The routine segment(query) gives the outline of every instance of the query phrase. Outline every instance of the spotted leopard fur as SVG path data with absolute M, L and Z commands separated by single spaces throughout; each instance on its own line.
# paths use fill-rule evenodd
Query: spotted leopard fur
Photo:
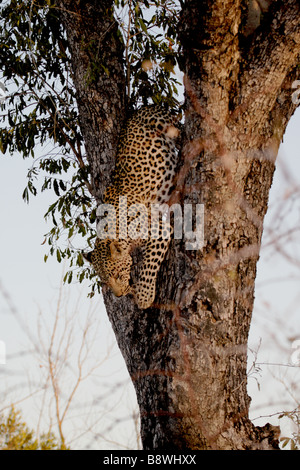
M 117 297 L 133 293 L 139 308 L 146 309 L 153 303 L 156 292 L 156 280 L 159 269 L 168 248 L 170 239 L 167 225 L 157 220 L 150 234 L 150 204 L 165 204 L 169 199 L 172 190 L 174 177 L 177 164 L 177 151 L 176 144 L 178 140 L 179 130 L 177 125 L 178 117 L 173 113 L 156 106 L 150 106 L 139 109 L 127 122 L 121 134 L 118 147 L 115 169 L 111 186 L 106 190 L 103 202 L 107 204 L 112 204 L 116 211 L 116 232 L 112 233 L 113 221 L 108 218 L 108 225 L 104 240 L 97 237 L 94 250 L 86 256 L 100 277 L 101 281 L 109 286 Z M 130 285 L 132 262 L 132 252 L 136 245 L 140 247 L 142 254 L 142 262 L 138 272 L 138 278 L 134 285 Z M 129 207 L 133 204 L 142 204 L 147 209 L 145 213 L 131 215 Z M 121 211 L 119 207 L 120 196 L 127 198 L 128 213 Z M 122 238 L 121 227 L 123 223 L 127 223 L 128 233 L 126 238 Z M 135 228 L 139 221 L 140 237 L 133 239 L 134 230 L 129 227 Z

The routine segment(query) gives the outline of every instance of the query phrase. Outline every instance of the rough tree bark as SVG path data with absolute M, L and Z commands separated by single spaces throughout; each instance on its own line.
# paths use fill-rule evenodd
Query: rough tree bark
M 291 99 L 291 84 L 297 77 L 297 68 L 300 58 L 300 10 L 298 0 L 277 0 L 264 17 L 263 24 L 247 39 L 241 37 L 241 12 L 246 2 L 239 0 L 185 0 L 179 25 L 185 65 L 186 115 L 181 166 L 178 173 L 176 201 L 205 204 L 205 245 L 202 251 L 186 251 L 184 241 L 173 241 L 159 275 L 156 305 L 145 311 L 139 311 L 130 297 L 116 299 L 110 291 L 103 288 L 107 311 L 136 390 L 141 416 L 141 432 L 144 449 L 278 449 L 278 429 L 268 425 L 262 428 L 253 426 L 248 416 L 250 400 L 247 393 L 247 342 L 253 306 L 255 278 L 263 227 L 276 156 L 287 124 L 295 109 Z M 60 1 L 58 3 L 69 40 L 82 129 L 92 173 L 95 195 L 99 201 L 113 168 L 118 133 L 123 121 L 125 97 L 121 45 L 116 34 L 116 25 L 111 15 L 112 1 Z M 97 80 L 85 80 L 93 62 L 91 38 L 110 72 L 106 74 L 102 66 L 97 69 Z

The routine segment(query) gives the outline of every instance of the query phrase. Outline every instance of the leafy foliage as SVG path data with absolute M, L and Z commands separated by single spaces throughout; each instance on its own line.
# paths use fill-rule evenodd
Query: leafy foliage
M 67 450 L 62 448 L 53 433 L 50 432 L 46 434 L 42 435 L 40 439 L 34 438 L 34 432 L 28 428 L 26 424 L 22 420 L 21 413 L 12 407 L 9 412 L 8 416 L 0 416 L 0 450 Z
M 174 69 L 179 60 L 177 37 L 177 23 L 180 9 L 178 3 L 172 0 L 156 0 L 151 2 L 147 1 L 142 2 L 130 0 L 126 1 L 115 0 L 118 19 L 126 47 L 126 65 L 127 87 L 130 102 L 134 104 L 142 100 L 143 104 L 147 104 L 149 98 L 155 103 L 159 104 L 165 101 L 170 107 L 178 106 L 177 96 L 179 83 L 175 76 Z
M 40 0 L 36 2 L 28 0 L 0 0 L 0 62 L 1 80 L 5 83 L 7 99 L 0 102 L 1 115 L 0 150 L 3 154 L 20 153 L 24 158 L 33 157 L 33 162 L 28 172 L 28 181 L 23 193 L 24 200 L 29 203 L 30 197 L 47 190 L 53 191 L 54 200 L 44 216 L 52 221 L 52 228 L 44 237 L 49 246 L 49 253 L 45 257 L 45 262 L 49 255 L 55 255 L 59 263 L 64 258 L 69 259 L 71 269 L 66 275 L 65 280 L 71 283 L 74 269 L 80 282 L 85 278 L 91 279 L 93 275 L 89 267 L 83 266 L 83 259 L 79 249 L 87 248 L 95 236 L 95 202 L 90 192 L 89 169 L 85 153 L 72 77 L 70 54 L 67 41 L 54 0 Z M 127 78 L 128 104 L 132 107 L 150 102 L 159 103 L 163 102 L 172 107 L 178 107 L 177 94 L 178 82 L 173 70 L 178 64 L 178 49 L 176 27 L 179 10 L 178 3 L 173 0 L 148 1 L 126 0 L 115 0 L 115 14 L 120 26 L 119 32 L 125 44 L 125 74 Z M 92 283 L 92 296 L 95 288 Z
M 297 431 L 293 432 L 291 437 L 281 437 L 280 440 L 282 447 L 283 448 L 290 447 L 290 450 L 300 450 L 300 411 L 298 406 L 295 410 L 284 412 L 279 416 L 280 419 L 285 417 L 289 419 L 293 426 L 296 430 Z

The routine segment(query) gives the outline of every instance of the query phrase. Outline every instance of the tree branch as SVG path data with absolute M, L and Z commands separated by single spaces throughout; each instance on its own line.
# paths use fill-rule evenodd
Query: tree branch
M 298 0 L 278 0 L 272 7 L 267 16 L 266 20 L 258 30 L 254 37 L 246 58 L 244 59 L 239 78 L 240 88 L 234 110 L 231 116 L 229 126 L 234 122 L 240 124 L 240 133 L 246 137 L 248 145 L 252 147 L 260 147 L 261 143 L 266 137 L 266 128 L 269 123 L 265 119 L 274 107 L 288 74 L 297 67 L 300 53 L 300 8 Z M 294 104 L 292 112 L 297 108 Z M 268 131 L 273 130 L 271 126 Z
M 185 71 L 199 105 L 203 108 L 208 115 L 213 115 L 216 109 L 219 109 L 218 115 L 225 118 L 228 113 L 230 92 L 232 85 L 232 81 L 236 80 L 239 68 L 239 38 L 238 33 L 241 21 L 241 0 L 230 0 L 209 2 L 205 0 L 198 1 L 194 0 L 187 0 L 182 11 L 179 27 L 179 34 L 185 60 L 186 69 Z

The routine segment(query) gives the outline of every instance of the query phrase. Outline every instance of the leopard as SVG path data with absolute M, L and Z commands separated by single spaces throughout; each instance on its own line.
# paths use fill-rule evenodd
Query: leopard
M 178 160 L 181 133 L 180 114 L 158 105 L 148 105 L 140 108 L 128 118 L 121 132 L 117 148 L 115 168 L 112 177 L 111 183 L 104 193 L 103 202 L 98 208 L 97 235 L 94 250 L 83 256 L 91 263 L 101 282 L 109 287 L 117 298 L 132 294 L 139 309 L 147 309 L 154 303 L 156 292 L 156 283 L 159 270 L 170 244 L 172 228 L 157 212 L 157 207 L 167 207 L 173 190 Z M 132 283 L 133 252 L 136 248 L 140 250 L 142 260 L 138 269 L 137 279 Z

